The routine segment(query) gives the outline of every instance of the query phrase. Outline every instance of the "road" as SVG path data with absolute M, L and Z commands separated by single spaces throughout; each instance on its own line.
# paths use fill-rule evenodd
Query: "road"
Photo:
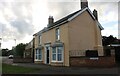
M 57 67 L 46 65 L 39 64 L 29 63 L 13 63 L 13 59 L 9 59 L 8 57 L 3 57 L 2 60 L 3 63 L 5 63 L 13 65 L 15 64 L 16 67 L 16 65 L 19 66 L 29 67 L 36 68 L 41 68 L 41 70 L 39 70 L 33 74 L 103 74 L 108 76 L 112 76 L 113 75 L 114 76 L 119 74 L 119 72 L 120 68 L 119 70 L 120 67 L 106 68 L 90 68 L 84 67 L 86 68 L 78 67 Z M 32 74 L 34 73 L 30 73 L 28 74 Z
M 3 56 L 5 57 L 0 57 L 0 58 L 2 62 L 3 63 L 12 64 L 13 63 L 13 59 L 9 59 L 8 56 Z

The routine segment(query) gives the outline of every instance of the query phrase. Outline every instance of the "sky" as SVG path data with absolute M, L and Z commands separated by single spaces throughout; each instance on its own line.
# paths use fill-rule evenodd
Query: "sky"
M 31 41 L 33 37 L 33 33 L 34 34 L 42 29 L 47 26 L 48 22 L 48 18 L 49 16 L 53 16 L 54 17 L 54 21 L 61 19 L 61 18 L 66 16 L 69 15 L 69 14 L 81 9 L 80 4 L 80 0 L 0 0 L 0 38 L 2 38 L 1 44 L 2 42 L 1 48 L 5 48 L 12 49 L 13 46 L 15 46 L 20 43 L 27 43 Z M 103 26 L 104 30 L 102 30 L 102 35 L 105 36 L 113 35 L 114 37 L 120 38 L 120 37 L 118 37 L 118 1 L 120 0 L 88 0 L 89 7 L 92 12 L 95 8 L 98 12 L 98 19 L 102 26 Z

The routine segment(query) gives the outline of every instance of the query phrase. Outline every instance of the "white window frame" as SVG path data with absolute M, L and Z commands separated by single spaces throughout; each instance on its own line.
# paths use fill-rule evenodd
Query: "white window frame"
M 39 45 L 41 45 L 42 36 L 40 34 L 39 37 Z
M 56 30 L 56 39 L 57 41 L 60 40 L 60 29 L 58 27 Z
M 64 58 L 64 52 L 63 54 L 64 51 L 62 46 L 62 53 L 61 51 L 62 57 L 61 61 L 58 61 L 58 48 L 60 47 L 54 47 L 56 50 L 56 60 L 53 60 L 53 48 L 52 51 L 52 62 L 63 62 Z
M 35 52 L 35 61 L 42 61 L 42 50 L 40 49 L 36 49 Z M 37 60 L 36 55 L 40 56 L 41 54 L 41 59 L 38 59 Z M 40 54 L 36 54 L 37 52 L 38 50 Z M 40 51 L 41 51 L 41 52 L 40 53 Z
M 48 45 L 45 45 L 45 51 L 44 56 L 45 54 L 44 61 L 45 59 L 44 63 L 47 64 L 47 60 L 46 62 L 47 58 L 47 51 L 46 47 L 48 47 L 49 51 L 49 58 L 50 56 L 50 44 L 46 44 Z M 49 65 L 50 63 L 50 57 L 49 59 Z

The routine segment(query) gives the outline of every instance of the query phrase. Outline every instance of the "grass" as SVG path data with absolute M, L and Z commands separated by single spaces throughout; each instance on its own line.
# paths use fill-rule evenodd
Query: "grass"
M 25 74 L 35 72 L 39 70 L 41 70 L 37 68 L 23 67 L 19 66 L 15 66 L 7 64 L 4 64 L 3 62 L 2 67 L 2 74 Z

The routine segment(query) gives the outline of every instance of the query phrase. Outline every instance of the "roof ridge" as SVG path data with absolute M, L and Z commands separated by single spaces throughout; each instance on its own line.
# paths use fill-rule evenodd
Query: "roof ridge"
M 81 11 L 81 9 L 79 10 L 74 12 L 63 17 L 56 21 L 55 21 L 53 25 L 55 25 L 65 20 L 66 20 L 74 15 L 80 11 Z

